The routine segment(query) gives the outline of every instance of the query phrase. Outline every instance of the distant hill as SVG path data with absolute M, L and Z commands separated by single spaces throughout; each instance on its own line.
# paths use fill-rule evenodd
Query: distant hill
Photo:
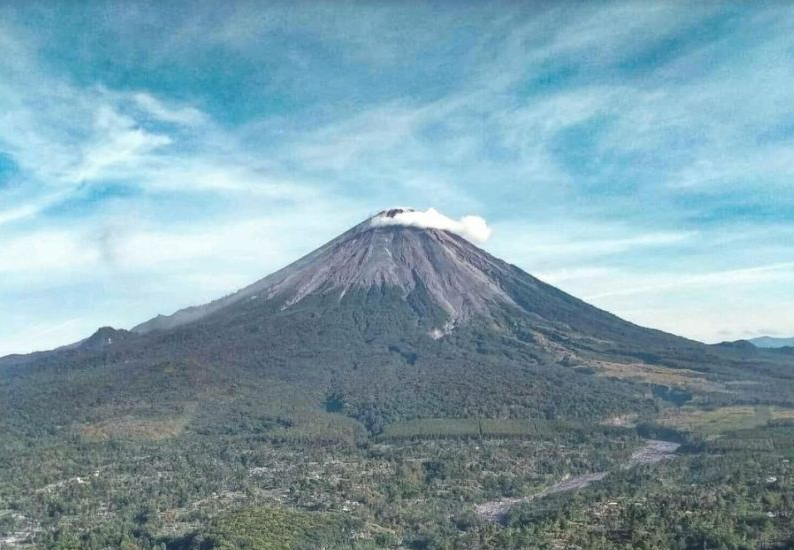
M 759 348 L 771 348 L 794 347 L 794 337 L 789 338 L 779 337 L 763 336 L 747 340 Z

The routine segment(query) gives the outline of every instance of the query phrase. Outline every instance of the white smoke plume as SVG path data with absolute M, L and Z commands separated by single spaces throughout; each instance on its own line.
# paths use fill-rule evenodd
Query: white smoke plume
M 380 226 L 393 225 L 400 225 L 424 228 L 431 228 L 449 231 L 457 234 L 473 242 L 484 243 L 490 236 L 492 231 L 482 217 L 470 215 L 464 216 L 457 221 L 442 214 L 434 208 L 430 208 L 425 211 L 399 208 L 393 215 L 387 216 L 385 212 L 371 219 L 371 224 Z

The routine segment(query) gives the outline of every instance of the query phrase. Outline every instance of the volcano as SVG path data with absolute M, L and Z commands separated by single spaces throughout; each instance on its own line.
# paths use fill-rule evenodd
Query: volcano
M 209 322 L 216 318 L 233 318 L 255 306 L 287 313 L 303 311 L 302 303 L 322 304 L 324 316 L 333 317 L 333 310 L 364 299 L 371 303 L 382 300 L 383 312 L 407 306 L 415 327 L 424 327 L 428 336 L 436 340 L 465 324 L 487 324 L 494 328 L 509 329 L 511 323 L 525 325 L 540 333 L 583 346 L 607 343 L 630 346 L 639 340 L 660 345 L 690 346 L 694 343 L 636 326 L 589 305 L 535 278 L 516 267 L 494 257 L 453 231 L 413 225 L 413 209 L 396 208 L 383 211 L 359 224 L 298 261 L 228 296 L 204 305 L 186 308 L 168 316 L 160 316 L 136 326 L 131 332 L 142 334 L 169 330 L 200 321 Z M 386 303 L 393 300 L 399 305 Z
M 372 436 L 390 422 L 421 417 L 501 417 L 594 418 L 652 410 L 659 398 L 682 402 L 694 398 L 724 401 L 730 384 L 776 369 L 781 356 L 762 351 L 707 345 L 632 324 L 569 295 L 482 250 L 465 237 L 473 234 L 452 223 L 423 223 L 423 214 L 403 207 L 381 211 L 292 264 L 226 297 L 146 321 L 129 331 L 106 327 L 82 342 L 50 352 L 7 358 L 0 363 L 15 385 L 5 401 L 24 407 L 29 393 L 68 395 L 55 403 L 65 415 L 92 416 L 96 404 L 194 402 L 215 403 L 205 421 L 216 426 L 250 399 L 278 390 L 278 414 L 298 423 L 297 402 L 302 410 L 332 410 L 362 424 Z M 754 386 L 752 400 L 775 389 Z
M 515 303 L 500 285 L 508 267 L 453 232 L 430 228 L 418 228 L 400 223 L 400 216 L 416 211 L 409 209 L 390 209 L 371 217 L 295 263 L 231 295 L 206 305 L 185 309 L 167 317 L 161 316 L 133 328 L 133 332 L 141 333 L 172 328 L 204 318 L 246 300 L 257 300 L 275 305 L 285 311 L 311 296 L 334 298 L 341 303 L 348 292 L 354 294 L 372 289 L 389 289 L 400 295 L 405 302 L 413 303 L 425 292 L 430 305 L 443 311 L 449 327 L 478 315 L 488 316 L 493 306 Z

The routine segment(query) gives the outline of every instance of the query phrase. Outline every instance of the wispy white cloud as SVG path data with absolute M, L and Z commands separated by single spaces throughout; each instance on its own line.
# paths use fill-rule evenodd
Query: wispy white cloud
M 563 234 L 555 234 L 546 229 L 537 231 L 521 231 L 521 235 L 531 235 L 532 238 L 520 241 L 513 246 L 513 255 L 524 255 L 531 258 L 570 257 L 581 259 L 617 254 L 639 249 L 667 247 L 681 243 L 696 236 L 696 232 L 655 232 L 638 234 L 629 236 L 598 239 L 583 237 L 567 240 Z M 514 230 L 510 235 L 516 235 Z
M 645 294 L 658 294 L 670 291 L 702 287 L 726 286 L 734 288 L 741 285 L 752 285 L 773 280 L 794 282 L 794 262 L 783 262 L 774 264 L 755 266 L 713 272 L 694 274 L 674 274 L 668 273 L 663 276 L 657 275 L 651 278 L 656 282 L 638 286 L 619 288 L 587 296 L 588 299 L 595 300 L 616 296 L 629 296 Z
M 172 143 L 172 139 L 166 135 L 149 132 L 142 128 L 130 117 L 121 114 L 109 106 L 103 106 L 97 109 L 94 120 L 94 133 L 89 142 L 83 145 L 80 158 L 75 167 L 66 176 L 67 181 L 82 182 L 96 180 L 102 177 L 114 176 L 118 172 L 137 170 L 147 163 L 152 153 Z
M 187 126 L 197 126 L 208 122 L 207 115 L 197 108 L 190 106 L 184 106 L 168 105 L 161 100 L 146 92 L 136 92 L 132 97 L 136 105 L 160 121 Z
M 533 275 L 545 282 L 555 285 L 565 284 L 572 281 L 603 279 L 614 275 L 615 271 L 607 267 L 591 266 L 578 266 L 580 267 L 562 268 L 549 271 L 534 271 Z
M 32 201 L 28 200 L 27 204 L 16 205 L 2 210 L 0 210 L 0 225 L 14 222 L 34 216 L 39 213 L 48 206 L 56 202 L 62 195 L 51 195 L 44 200 Z
M 33 273 L 48 274 L 48 276 L 57 276 L 61 270 L 69 270 L 84 266 L 89 268 L 97 262 L 98 255 L 95 251 L 82 245 L 79 239 L 74 235 L 68 232 L 50 230 L 26 233 L 15 238 L 0 240 L 0 256 L 3 260 L 0 264 L 0 274 L 19 273 L 28 274 Z

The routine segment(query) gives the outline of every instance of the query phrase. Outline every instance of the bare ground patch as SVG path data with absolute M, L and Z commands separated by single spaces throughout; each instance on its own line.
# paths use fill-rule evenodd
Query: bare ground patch
M 686 369 L 673 369 L 641 363 L 621 363 L 602 361 L 593 361 L 588 364 L 597 371 L 597 375 L 630 380 L 697 391 L 726 391 L 722 385 L 706 379 L 701 373 Z
M 794 410 L 768 406 L 730 406 L 711 409 L 700 409 L 691 407 L 673 408 L 665 409 L 657 421 L 662 425 L 700 434 L 709 437 L 716 437 L 725 432 L 736 430 L 752 428 L 766 424 L 769 420 L 783 420 L 794 419 Z
M 96 422 L 80 424 L 76 426 L 76 431 L 84 438 L 91 441 L 102 441 L 117 438 L 122 438 L 157 441 L 176 437 L 183 432 L 193 416 L 196 407 L 196 403 L 187 403 L 183 408 L 182 412 L 175 414 L 155 416 L 142 416 L 134 414 L 127 414 Z

